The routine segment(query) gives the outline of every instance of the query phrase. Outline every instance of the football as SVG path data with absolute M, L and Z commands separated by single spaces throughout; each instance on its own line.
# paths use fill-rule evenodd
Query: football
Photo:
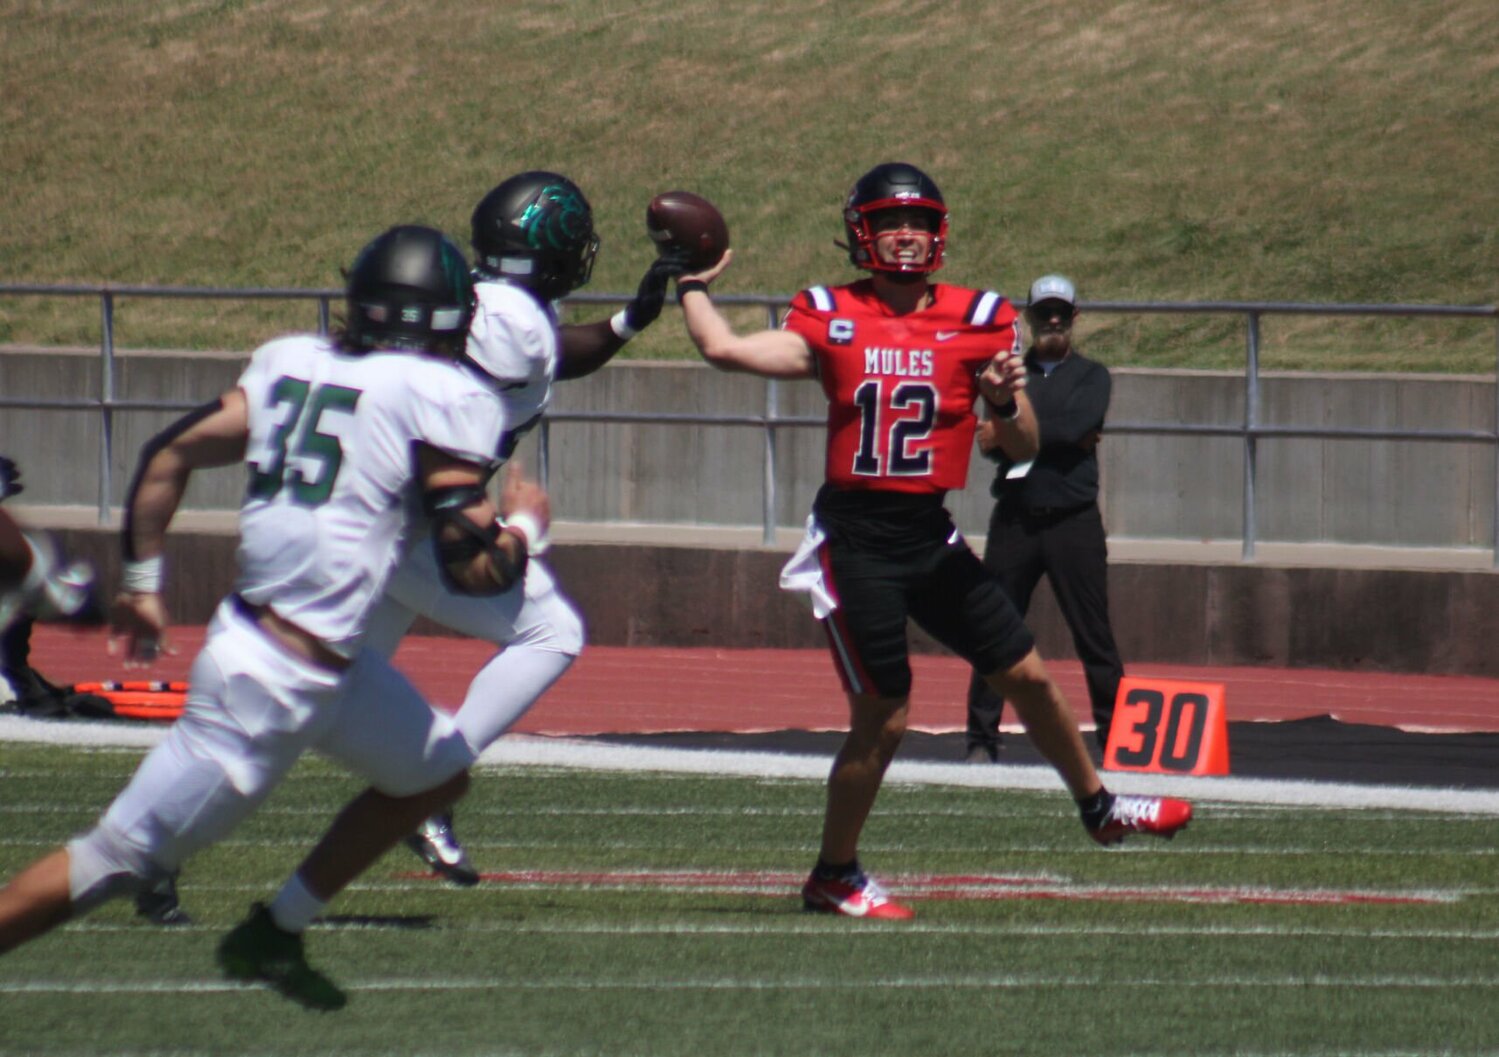
M 647 231 L 661 253 L 674 248 L 686 249 L 689 253 L 689 271 L 701 271 L 717 263 L 729 246 L 729 234 L 725 220 L 720 211 L 708 200 L 691 192 L 678 190 L 658 194 L 648 205 L 646 217 Z

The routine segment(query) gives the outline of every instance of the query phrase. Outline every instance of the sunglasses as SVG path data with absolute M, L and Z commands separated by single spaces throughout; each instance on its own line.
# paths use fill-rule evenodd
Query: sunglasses
M 1049 320 L 1055 316 L 1066 322 L 1072 320 L 1076 314 L 1076 308 L 1066 302 L 1055 300 L 1045 300 L 1027 307 L 1026 314 L 1036 320 Z

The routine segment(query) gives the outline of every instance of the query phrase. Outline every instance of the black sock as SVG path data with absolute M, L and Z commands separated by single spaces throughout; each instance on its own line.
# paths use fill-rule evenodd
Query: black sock
M 1101 788 L 1098 792 L 1092 796 L 1078 799 L 1077 801 L 1084 824 L 1090 828 L 1095 829 L 1102 825 L 1114 803 L 1114 795 L 1105 788 Z
M 819 879 L 835 879 L 844 880 L 857 876 L 861 871 L 857 857 L 846 864 L 831 864 L 819 857 L 813 872 Z

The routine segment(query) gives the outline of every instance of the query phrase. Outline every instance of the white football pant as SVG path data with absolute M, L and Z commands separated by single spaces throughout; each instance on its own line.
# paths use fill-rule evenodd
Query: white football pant
M 306 749 L 314 749 L 340 762 L 383 793 L 404 797 L 436 787 L 471 764 L 474 754 L 450 717 L 432 709 L 412 684 L 383 657 L 363 650 L 346 673 L 337 673 L 302 660 L 268 638 L 227 599 L 211 621 L 204 646 L 192 665 L 186 707 L 161 744 L 154 748 L 93 830 L 70 843 L 70 894 L 80 912 L 109 897 L 132 890 L 138 882 L 176 871 L 189 855 L 225 837 L 266 798 Z M 358 695 L 343 692 L 357 682 Z
M 528 562 L 522 588 L 491 596 L 468 596 L 447 587 L 429 540 L 415 542 L 396 570 L 368 623 L 364 646 L 370 653 L 390 657 L 419 614 L 466 636 L 494 643 L 502 649 L 478 671 L 454 720 L 476 756 L 510 728 L 567 669 L 581 651 L 585 639 L 582 618 L 559 590 L 548 568 L 535 557 Z M 348 693 L 361 693 L 362 681 L 351 681 Z

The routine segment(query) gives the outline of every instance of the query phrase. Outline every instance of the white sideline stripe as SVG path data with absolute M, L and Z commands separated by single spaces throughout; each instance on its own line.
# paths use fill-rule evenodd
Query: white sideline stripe
M 1105 777 L 1110 788 L 1117 792 L 1178 796 L 1200 801 L 1342 808 L 1440 811 L 1463 815 L 1499 815 L 1499 791 L 1363 785 L 1302 781 L 1168 776 L 1109 771 Z M 573 740 L 505 736 L 485 750 L 479 762 L 489 765 L 530 765 L 583 767 L 601 770 L 654 770 L 717 775 L 826 779 L 828 759 L 773 753 L 730 752 L 608 745 Z M 946 763 L 904 762 L 897 759 L 887 772 L 886 785 L 913 784 L 1058 792 L 1062 786 L 1050 766 L 1000 764 L 978 769 L 964 762 Z
M 0 741 L 26 742 L 78 747 L 141 748 L 154 747 L 165 735 L 166 727 L 128 725 L 103 721 L 50 721 L 15 715 L 0 715 Z
M 860 978 L 841 977 L 676 979 L 560 980 L 473 978 L 383 979 L 337 983 L 347 992 L 524 991 L 837 991 L 961 989 L 1097 988 L 1122 989 L 1318 988 L 1335 989 L 1364 988 L 1422 990 L 1454 988 L 1499 989 L 1499 976 L 1349 975 L 1212 976 L 1188 980 L 1177 977 L 1123 979 L 1106 975 L 967 974 Z M 36 981 L 0 983 L 0 994 L 144 994 L 221 993 L 242 990 L 246 985 L 223 981 L 194 980 L 174 982 L 68 981 Z
M 1311 807 L 1437 811 L 1468 815 L 1499 815 L 1499 791 L 1207 777 L 1182 777 L 1109 771 L 1106 782 L 1117 792 L 1176 796 L 1201 801 Z M 506 735 L 483 752 L 479 763 L 490 766 L 540 766 L 608 771 L 652 771 L 721 776 L 826 780 L 828 760 L 820 756 L 610 745 L 575 739 Z M 1057 792 L 1062 788 L 1055 772 L 1046 765 L 995 764 L 981 769 L 965 763 L 933 763 L 897 760 L 887 772 L 887 785 L 911 784 Z M 145 729 L 101 721 L 48 721 L 19 716 L 0 716 L 0 740 L 64 745 L 151 748 L 164 737 L 165 729 Z
M 902 923 L 888 928 L 851 927 L 846 921 L 804 922 L 796 919 L 748 925 L 696 925 L 680 923 L 622 925 L 538 924 L 487 919 L 418 929 L 376 922 L 352 922 L 314 923 L 315 932 L 384 931 L 413 936 L 452 937 L 458 933 L 581 936 L 720 936 L 775 937 L 790 935 L 832 935 L 852 937 L 888 937 L 893 933 L 935 936 L 1053 937 L 1201 938 L 1264 938 L 1484 942 L 1499 940 L 1499 929 L 1476 930 L 1319 928 L 1268 925 L 1195 927 L 1183 926 L 1089 926 Z M 85 920 L 68 924 L 68 932 L 142 934 L 142 923 L 104 923 Z M 224 932 L 223 925 L 192 924 L 156 930 L 152 936 L 172 936 Z

